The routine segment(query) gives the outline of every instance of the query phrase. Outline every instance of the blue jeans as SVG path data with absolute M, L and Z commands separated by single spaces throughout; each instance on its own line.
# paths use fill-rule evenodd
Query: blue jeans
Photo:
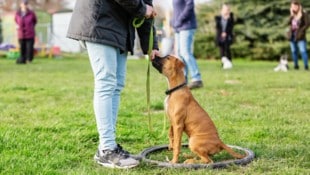
M 298 41 L 290 41 L 290 45 L 292 57 L 294 62 L 294 66 L 297 67 L 298 67 L 298 48 L 299 50 L 299 51 L 303 60 L 305 68 L 308 68 L 308 57 L 306 45 L 306 41 L 305 40 L 302 40 Z
M 120 100 L 120 93 L 124 87 L 126 70 L 127 54 L 121 54 L 119 49 L 111 46 L 96 43 L 86 42 L 87 49 L 90 61 L 94 76 L 94 97 L 93 101 L 97 127 L 99 135 L 99 149 L 102 150 L 110 149 L 111 150 L 115 149 L 117 146 L 115 139 L 116 137 L 116 124 Z
M 185 75 L 187 79 L 188 73 L 189 72 L 190 73 L 192 81 L 201 81 L 201 77 L 198 66 L 196 62 L 196 60 L 193 54 L 193 45 L 194 39 L 195 29 L 190 29 L 192 30 L 183 30 L 177 33 L 175 33 L 176 42 L 177 46 L 177 52 L 185 64 L 186 65 L 185 70 Z

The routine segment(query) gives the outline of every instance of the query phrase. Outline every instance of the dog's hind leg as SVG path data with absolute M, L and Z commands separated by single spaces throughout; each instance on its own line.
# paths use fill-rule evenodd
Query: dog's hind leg
M 199 155 L 200 160 L 198 160 L 198 157 L 189 158 L 184 161 L 185 164 L 189 164 L 202 163 L 213 163 L 213 161 L 207 154 L 201 155 L 196 152 L 193 152 L 198 155 Z M 205 156 L 206 155 L 208 156 Z
M 193 158 L 189 158 L 191 159 L 187 159 L 182 163 L 187 164 L 192 164 L 199 163 L 197 159 Z
M 182 154 L 182 158 L 183 156 L 186 160 L 182 163 L 188 164 L 198 163 L 196 162 L 198 162 L 197 158 L 198 158 L 195 153 L 191 152 L 189 153 Z
M 193 152 L 199 156 L 201 160 L 200 159 L 199 163 L 213 163 L 213 160 L 209 157 L 208 152 L 208 150 L 199 148 L 197 147 L 193 148 L 191 148 L 192 152 Z
M 208 145 L 207 147 L 205 142 L 200 142 L 202 141 L 198 139 L 200 138 L 192 137 L 189 140 L 189 147 L 191 151 L 195 154 L 200 157 L 201 160 L 197 161 L 199 163 L 213 163 L 213 161 L 209 156 L 210 151 Z M 192 160 L 189 160 L 185 162 L 192 162 Z

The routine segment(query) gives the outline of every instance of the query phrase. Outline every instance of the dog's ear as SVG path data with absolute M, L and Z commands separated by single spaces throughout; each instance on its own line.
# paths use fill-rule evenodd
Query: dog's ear
M 176 59 L 176 66 L 179 68 L 184 68 L 185 66 L 183 62 L 184 61 L 179 60 L 181 59 Z

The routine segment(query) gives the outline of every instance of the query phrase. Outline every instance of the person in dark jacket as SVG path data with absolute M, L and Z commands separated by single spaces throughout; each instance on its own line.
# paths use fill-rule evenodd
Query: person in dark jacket
M 197 26 L 196 16 L 194 8 L 195 8 L 194 0 L 173 0 L 173 11 L 172 26 L 175 31 L 175 42 L 177 49 L 177 53 L 185 63 L 186 67 L 185 72 L 186 80 L 188 77 L 188 71 L 191 76 L 191 80 L 188 86 L 190 89 L 199 88 L 203 86 L 202 78 L 195 58 L 193 54 L 194 37 Z
M 152 19 L 156 14 L 153 9 L 151 0 L 77 0 L 75 5 L 67 34 L 67 37 L 77 40 L 85 46 L 87 50 L 94 76 L 94 108 L 99 138 L 99 143 L 98 150 L 94 157 L 95 161 L 102 166 L 114 168 L 131 168 L 138 165 L 139 161 L 132 158 L 128 152 L 124 150 L 120 145 L 116 143 L 116 124 L 120 100 L 120 94 L 125 84 L 127 52 L 133 53 L 133 49 L 135 34 L 135 30 L 132 23 L 134 18 L 146 18 L 142 26 L 136 30 L 139 36 L 142 49 L 145 55 L 148 51 L 150 31 L 152 26 Z M 158 48 L 156 38 L 154 34 L 154 44 L 151 58 L 158 54 Z
M 19 45 L 20 49 L 20 57 L 17 61 L 16 63 L 20 64 L 24 64 L 27 62 L 32 62 L 34 56 L 34 52 L 35 32 L 35 26 L 37 23 L 37 18 L 35 12 L 29 9 L 28 6 L 28 2 L 27 0 L 23 0 L 20 4 L 20 9 L 16 12 L 15 17 L 15 21 L 17 25 L 17 29 Z
M 290 40 L 290 44 L 291 52 L 294 63 L 294 67 L 295 69 L 299 69 L 298 60 L 298 48 L 304 63 L 304 66 L 305 70 L 309 70 L 308 61 L 307 45 L 306 40 L 306 31 L 308 28 L 310 24 L 309 18 L 307 14 L 303 9 L 301 4 L 299 0 L 293 0 L 291 1 L 290 14 L 289 24 L 290 28 L 288 34 L 288 39 Z
M 233 42 L 233 35 L 234 19 L 233 14 L 230 10 L 230 8 L 228 4 L 223 4 L 222 7 L 221 11 L 221 15 L 217 16 L 215 16 L 216 30 L 216 43 L 219 48 L 223 67 L 224 69 L 228 69 L 232 68 L 232 59 L 230 47 Z

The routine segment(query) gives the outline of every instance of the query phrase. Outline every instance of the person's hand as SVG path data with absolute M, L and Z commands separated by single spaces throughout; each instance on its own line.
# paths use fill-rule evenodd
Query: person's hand
M 147 19 L 150 18 L 154 18 L 156 16 L 156 12 L 155 12 L 153 7 L 149 5 L 146 5 L 146 12 L 145 16 Z
M 155 60 L 155 56 L 160 56 L 160 52 L 157 50 L 152 50 L 150 57 L 151 62 L 154 58 Z
M 227 35 L 227 33 L 226 32 L 222 32 L 221 35 L 222 38 L 225 39 Z

